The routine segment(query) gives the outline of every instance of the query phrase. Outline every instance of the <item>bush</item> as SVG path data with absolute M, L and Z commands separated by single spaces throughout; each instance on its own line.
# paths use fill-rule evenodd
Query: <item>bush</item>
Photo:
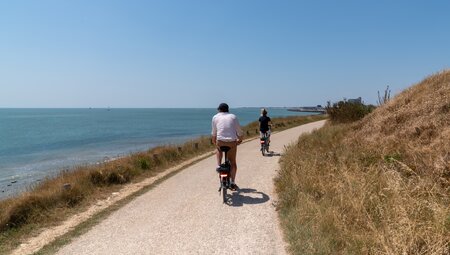
M 80 203 L 85 197 L 86 195 L 82 189 L 80 187 L 76 186 L 62 191 L 61 196 L 61 200 L 65 205 L 67 207 L 73 207 Z
M 150 164 L 148 160 L 144 158 L 140 158 L 139 160 L 138 158 L 139 165 L 141 169 L 146 170 L 150 169 Z
M 90 180 L 92 183 L 92 184 L 100 186 L 101 185 L 105 183 L 105 178 L 103 172 L 99 170 L 94 171 L 90 172 Z
M 130 177 L 127 171 L 124 171 L 120 169 L 119 170 L 113 171 L 110 172 L 107 177 L 107 183 L 108 185 L 117 184 L 123 184 L 127 183 L 130 179 Z
M 326 108 L 326 110 L 332 123 L 347 123 L 356 121 L 362 119 L 366 115 L 373 111 L 376 107 L 372 105 L 365 105 L 362 103 L 357 103 L 345 101 L 340 101 L 335 103 L 331 106 L 330 102 Z

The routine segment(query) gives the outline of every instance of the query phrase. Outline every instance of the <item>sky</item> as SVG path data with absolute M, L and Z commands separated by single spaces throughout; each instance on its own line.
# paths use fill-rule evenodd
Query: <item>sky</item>
M 215 107 L 222 102 L 227 102 L 231 107 L 292 106 L 324 105 L 328 101 L 361 97 L 367 103 L 376 104 L 378 91 L 383 91 L 389 85 L 394 95 L 429 75 L 450 67 L 450 1 L 380 0 L 304 1 L 226 0 L 219 1 L 205 0 L 118 1 L 110 0 L 48 1 L 0 0 L 0 108 L 67 108 L 100 107 L 146 108 L 161 107 L 180 108 Z

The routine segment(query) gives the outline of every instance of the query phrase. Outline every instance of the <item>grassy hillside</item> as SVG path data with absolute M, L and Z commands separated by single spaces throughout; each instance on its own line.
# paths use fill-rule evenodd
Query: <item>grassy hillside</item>
M 431 76 L 401 93 L 388 103 L 380 107 L 360 121 L 352 124 L 330 125 L 309 135 L 302 136 L 295 145 L 288 148 L 286 154 L 282 159 L 282 168 L 276 180 L 276 185 L 279 196 L 279 211 L 292 254 L 450 254 L 450 71 L 445 71 Z

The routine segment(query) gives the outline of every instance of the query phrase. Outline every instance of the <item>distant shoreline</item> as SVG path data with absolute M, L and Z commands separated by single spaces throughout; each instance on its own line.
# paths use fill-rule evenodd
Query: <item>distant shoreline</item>
M 326 113 L 326 110 L 322 107 L 297 107 L 293 108 L 287 108 L 287 111 L 296 112 L 314 113 Z

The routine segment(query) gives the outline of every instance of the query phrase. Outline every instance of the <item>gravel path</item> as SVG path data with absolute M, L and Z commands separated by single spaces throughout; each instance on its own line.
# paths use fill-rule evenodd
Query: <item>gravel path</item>
M 325 121 L 319 121 L 294 128 L 272 135 L 271 150 L 277 153 L 271 157 L 263 157 L 259 150 L 259 140 L 253 140 L 238 147 L 238 165 L 237 182 L 241 191 L 231 193 L 231 205 L 223 205 L 221 194 L 217 191 L 219 186 L 218 177 L 215 171 L 215 157 L 210 157 L 188 168 L 163 182 L 117 211 L 83 235 L 77 238 L 70 244 L 60 249 L 59 254 L 203 254 L 286 254 L 276 212 L 273 205 L 274 193 L 273 179 L 279 166 L 278 162 L 280 157 L 275 155 L 282 152 L 284 146 L 296 140 L 300 134 L 322 126 Z

